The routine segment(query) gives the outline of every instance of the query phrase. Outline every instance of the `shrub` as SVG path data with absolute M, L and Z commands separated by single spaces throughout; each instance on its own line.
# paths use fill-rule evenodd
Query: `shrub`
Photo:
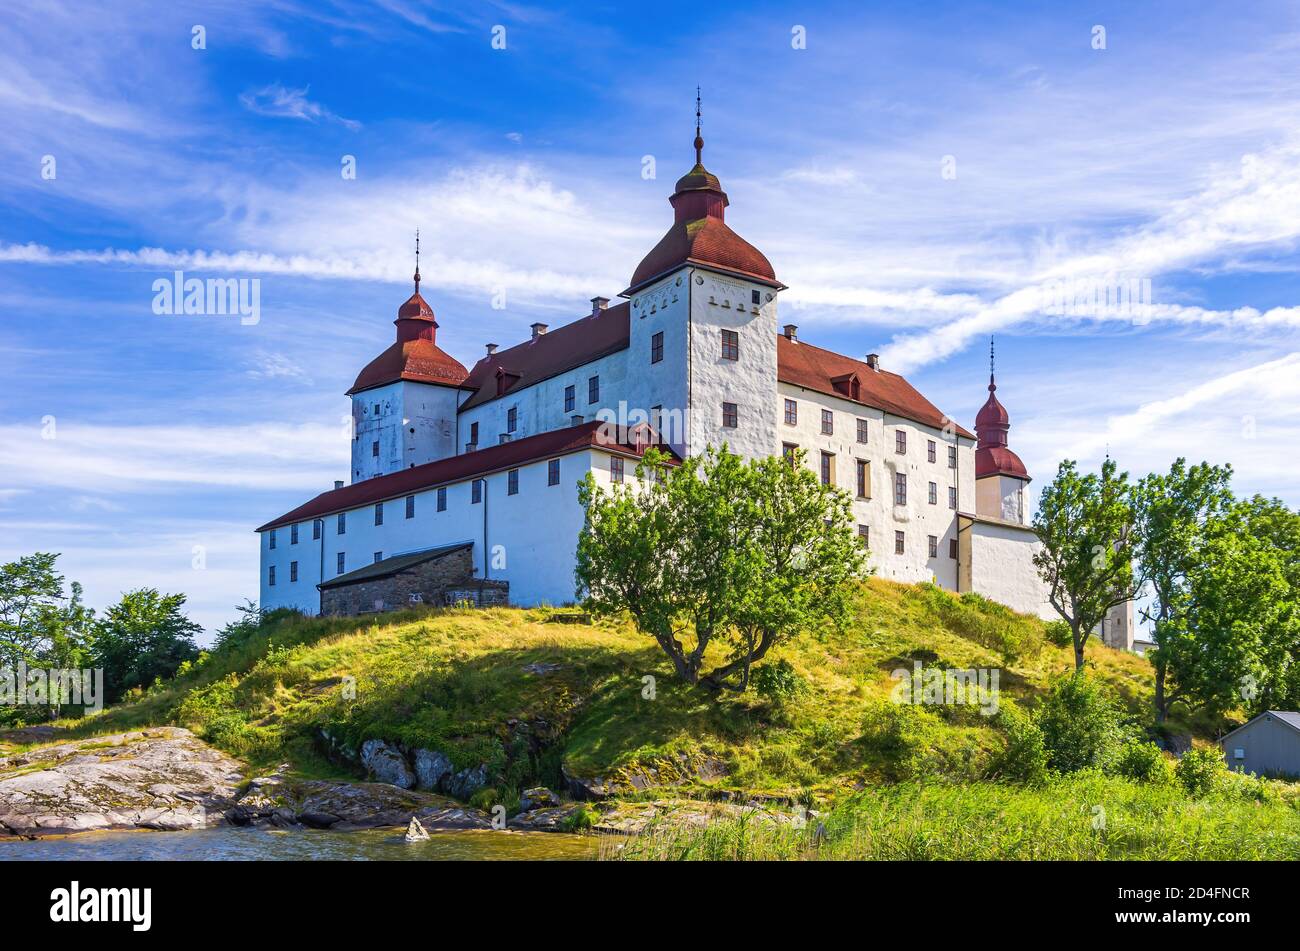
M 1058 647 L 1068 647 L 1073 645 L 1073 636 L 1069 624 L 1063 620 L 1057 619 L 1046 622 L 1044 626 L 1046 638 L 1049 642 Z
M 805 687 L 805 683 L 788 660 L 782 659 L 759 666 L 752 672 L 751 681 L 757 693 L 768 701 L 778 705 L 796 697 Z
M 1006 734 L 1006 748 L 994 760 L 991 772 L 991 778 L 1004 779 L 1030 786 L 1039 786 L 1046 782 L 1048 775 L 1048 754 L 1042 730 L 1031 717 L 1009 700 L 1003 699 L 995 722 Z
M 591 829 L 600 817 L 600 813 L 588 804 L 582 804 L 561 822 L 561 827 L 565 832 L 576 832 Z
M 1152 742 L 1133 739 L 1122 744 L 1112 765 L 1111 771 L 1118 775 L 1137 781 L 1155 783 L 1166 783 L 1172 779 L 1172 772 L 1169 761 L 1158 746 Z
M 1194 748 L 1183 754 L 1175 769 L 1176 778 L 1189 795 L 1198 798 L 1209 795 L 1222 789 L 1225 784 L 1226 768 L 1221 751 L 1215 747 Z
M 1049 684 L 1046 697 L 1036 712 L 1036 722 L 1042 732 L 1048 753 L 1049 767 L 1064 774 L 1090 767 L 1104 768 L 1112 762 L 1118 751 L 1122 737 L 1119 707 L 1101 683 L 1078 671 L 1054 677 Z

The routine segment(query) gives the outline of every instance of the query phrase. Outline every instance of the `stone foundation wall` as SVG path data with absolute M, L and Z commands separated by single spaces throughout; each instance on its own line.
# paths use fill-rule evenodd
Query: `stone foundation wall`
M 351 615 L 401 609 L 411 606 L 411 595 L 419 595 L 419 602 L 431 606 L 441 606 L 447 603 L 448 592 L 469 592 L 461 599 L 479 603 L 504 604 L 508 602 L 508 586 L 503 582 L 480 582 L 473 578 L 472 550 L 467 547 L 411 567 L 387 577 L 328 588 L 322 590 L 322 613 L 328 615 Z M 481 586 L 486 586 L 481 600 L 475 596 Z

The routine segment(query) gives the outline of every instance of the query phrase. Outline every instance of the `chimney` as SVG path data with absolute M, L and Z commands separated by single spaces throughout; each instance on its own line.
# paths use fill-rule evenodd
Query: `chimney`
M 606 309 L 609 303 L 609 299 L 601 296 L 591 298 L 592 309 L 591 316 L 596 316 L 602 311 Z
M 537 322 L 531 324 L 532 336 L 532 340 L 535 341 L 541 336 L 545 334 L 548 328 L 548 324 Z
M 784 336 L 789 340 L 793 342 L 797 342 L 797 326 L 793 324 L 786 324 L 783 329 L 784 331 Z
M 494 343 L 486 343 L 486 353 L 488 357 L 494 354 L 498 348 L 498 345 Z
M 879 355 L 875 353 L 871 353 L 867 355 L 866 361 L 868 366 L 874 370 L 879 370 Z
M 344 484 L 343 480 L 334 480 L 334 490 L 339 490 L 343 488 Z

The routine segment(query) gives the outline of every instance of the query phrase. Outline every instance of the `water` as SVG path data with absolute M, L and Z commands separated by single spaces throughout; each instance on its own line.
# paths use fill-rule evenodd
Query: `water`
M 481 831 L 433 832 L 428 841 L 409 844 L 403 841 L 404 829 L 382 829 L 346 832 L 221 827 L 190 832 L 127 832 L 93 833 L 58 839 L 0 841 L 0 860 L 67 861 L 121 860 L 136 861 L 197 860 L 205 861 L 284 860 L 314 861 L 348 860 L 418 861 L 427 860 L 570 860 L 594 859 L 598 848 L 596 837 L 565 834 Z

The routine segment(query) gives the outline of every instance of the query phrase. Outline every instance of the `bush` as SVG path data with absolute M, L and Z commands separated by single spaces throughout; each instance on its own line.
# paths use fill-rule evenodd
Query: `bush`
M 1130 740 L 1121 746 L 1112 767 L 1112 773 L 1137 781 L 1155 783 L 1168 783 L 1172 778 L 1172 771 L 1168 760 L 1158 746 L 1150 741 Z
M 1119 707 L 1102 684 L 1080 671 L 1054 677 L 1049 684 L 1046 696 L 1036 713 L 1036 721 L 1043 734 L 1050 768 L 1065 773 L 1091 767 L 1105 768 L 1113 761 L 1118 752 L 1122 737 Z
M 996 722 L 1006 734 L 1006 748 L 994 761 L 990 774 L 992 778 L 1003 779 L 1029 786 L 1039 786 L 1045 783 L 1048 777 L 1048 754 L 1042 731 L 1032 717 L 1005 698 L 1001 703 Z
M 751 681 L 757 693 L 765 699 L 775 704 L 781 704 L 793 698 L 805 688 L 805 683 L 788 661 L 783 658 L 774 662 L 761 665 L 754 669 L 751 675 Z
M 600 818 L 600 813 L 589 804 L 583 804 L 562 821 L 561 826 L 565 832 L 579 832 L 591 829 Z
M 1221 789 L 1225 784 L 1225 775 L 1227 771 L 1221 751 L 1216 747 L 1193 748 L 1183 754 L 1175 769 L 1176 778 L 1190 796 L 1198 798 L 1209 795 Z
M 1073 636 L 1069 624 L 1063 620 L 1050 620 L 1044 624 L 1047 641 L 1058 647 L 1070 647 L 1073 643 Z

